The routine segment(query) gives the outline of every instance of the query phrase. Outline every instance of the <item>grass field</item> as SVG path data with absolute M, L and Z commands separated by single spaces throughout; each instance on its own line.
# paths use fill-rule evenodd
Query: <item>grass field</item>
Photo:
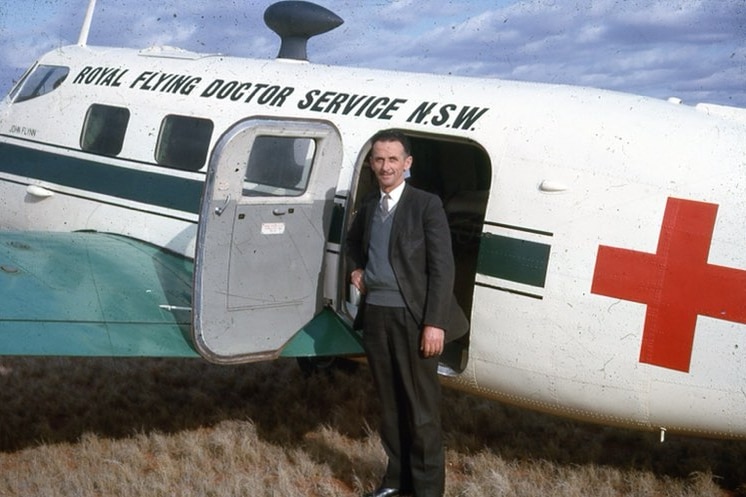
M 0 358 L 0 496 L 355 496 L 376 486 L 385 461 L 375 430 L 378 415 L 367 369 L 305 378 L 291 360 L 243 366 L 215 366 L 196 360 L 134 359 Z M 637 496 L 696 497 L 746 495 L 746 442 L 688 439 L 671 435 L 661 444 L 656 433 L 642 433 L 584 424 L 535 413 L 445 389 L 442 420 L 447 448 L 447 496 Z

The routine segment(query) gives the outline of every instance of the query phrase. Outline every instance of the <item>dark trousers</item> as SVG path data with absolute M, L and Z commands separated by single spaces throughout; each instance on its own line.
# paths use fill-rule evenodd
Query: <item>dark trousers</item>
M 382 481 L 382 487 L 400 488 L 403 492 L 413 492 L 416 497 L 441 497 L 444 491 L 445 461 L 441 429 L 440 405 L 441 391 L 437 373 L 438 357 L 423 358 L 420 351 L 421 331 L 406 308 L 382 307 L 368 304 L 365 309 L 363 339 L 369 365 L 378 394 L 382 413 L 380 432 L 382 443 L 389 460 L 386 472 Z

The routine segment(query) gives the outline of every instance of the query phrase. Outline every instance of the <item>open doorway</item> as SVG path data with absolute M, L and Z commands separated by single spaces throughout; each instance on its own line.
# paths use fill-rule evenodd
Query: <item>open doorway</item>
M 471 317 L 478 252 L 489 193 L 492 173 L 488 154 L 474 142 L 456 141 L 440 136 L 405 133 L 411 139 L 413 162 L 407 182 L 413 186 L 437 194 L 442 200 L 450 226 L 456 270 L 454 292 L 459 303 L 467 317 Z M 456 375 L 464 370 L 468 360 L 469 334 L 448 344 L 441 358 L 443 374 Z M 370 191 L 377 188 L 376 180 L 368 165 L 367 154 L 362 154 L 356 190 L 353 197 L 356 211 L 359 203 Z

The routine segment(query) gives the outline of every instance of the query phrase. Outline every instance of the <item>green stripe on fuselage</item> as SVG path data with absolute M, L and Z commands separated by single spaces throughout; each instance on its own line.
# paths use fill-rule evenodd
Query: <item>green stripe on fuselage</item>
M 484 233 L 481 238 L 477 268 L 478 273 L 488 276 L 516 282 L 536 287 L 544 287 L 545 283 L 551 245 L 488 233 Z
M 191 213 L 198 213 L 203 186 L 203 181 L 178 177 L 168 174 L 169 170 L 165 168 L 162 174 L 135 169 L 131 167 L 121 167 L 96 161 L 67 156 L 61 153 L 54 153 L 0 142 L 0 172 L 7 173 L 86 191 L 118 198 Z

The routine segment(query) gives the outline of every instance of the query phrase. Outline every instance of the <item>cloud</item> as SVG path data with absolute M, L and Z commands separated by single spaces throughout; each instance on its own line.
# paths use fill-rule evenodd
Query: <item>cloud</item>
M 346 20 L 340 28 L 310 41 L 309 54 L 312 61 L 331 64 L 595 86 L 664 98 L 675 95 L 692 104 L 703 99 L 746 107 L 746 13 L 743 0 L 526 0 L 522 1 L 492 0 L 426 2 L 411 0 L 352 2 L 348 0 L 316 0 Z M 263 13 L 271 0 L 221 0 L 190 2 L 164 0 L 156 3 L 121 0 L 98 2 L 89 43 L 140 48 L 155 45 L 172 45 L 188 50 L 260 58 L 274 58 L 279 47 L 279 39 L 263 25 Z M 19 75 L 39 54 L 53 47 L 76 42 L 86 0 L 43 2 L 23 0 L 29 5 L 27 19 L 0 11 L 5 28 L 0 30 L 0 76 Z M 7 91 L 8 81 L 0 80 L 0 90 Z
M 514 2 L 502 8 L 465 8 L 462 19 L 455 23 L 437 25 L 415 37 L 381 36 L 378 51 L 387 55 L 374 60 L 372 65 L 405 67 L 421 71 L 587 85 L 660 97 L 678 95 L 693 104 L 702 94 L 721 102 L 746 106 L 746 84 L 739 88 L 725 82 L 723 76 L 746 66 L 744 12 L 742 0 L 724 0 L 713 2 L 679 0 L 662 2 L 597 0 L 591 1 L 534 1 Z M 707 83 L 721 85 L 706 88 Z

